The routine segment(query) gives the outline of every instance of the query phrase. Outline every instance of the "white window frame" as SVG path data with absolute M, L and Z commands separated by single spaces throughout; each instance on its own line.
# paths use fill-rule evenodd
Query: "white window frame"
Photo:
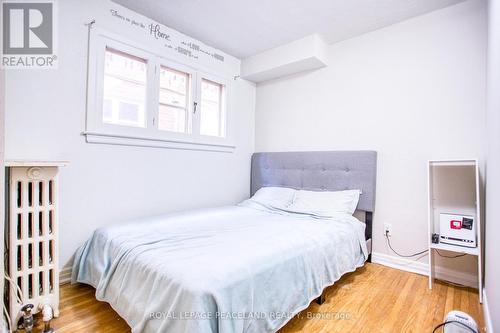
M 185 135 L 192 135 L 193 113 L 192 111 L 195 94 L 196 89 L 194 80 L 196 79 L 196 73 L 192 71 L 188 68 L 181 68 L 177 65 L 176 68 L 165 61 L 160 61 L 158 65 L 158 70 L 161 75 L 161 69 L 164 68 L 181 73 L 187 74 L 189 78 L 188 86 L 186 90 L 186 104 L 185 108 L 182 108 L 174 105 L 164 104 L 174 108 L 186 109 L 185 132 L 173 132 Z M 157 83 L 154 84 L 158 86 L 158 102 L 154 104 L 159 106 L 156 110 L 155 122 L 155 126 L 161 131 L 166 131 L 159 129 L 159 123 L 160 95 L 161 88 L 160 83 L 160 75 L 157 76 L 158 80 Z
M 155 65 L 156 71 L 154 81 L 155 92 L 153 97 L 153 105 L 150 110 L 152 110 L 152 127 L 155 132 L 157 131 L 157 137 L 165 141 L 179 141 L 194 142 L 193 119 L 193 105 L 196 94 L 196 72 L 193 68 L 174 62 L 162 57 L 157 57 Z M 158 129 L 157 126 L 159 119 L 159 91 L 160 87 L 159 83 L 160 79 L 160 67 L 162 66 L 186 73 L 190 75 L 190 82 L 189 95 L 187 103 L 187 111 L 188 113 L 187 118 L 188 130 L 186 133 L 178 132 L 172 132 Z
M 197 86 L 201 87 L 203 79 L 213 82 L 222 86 L 221 105 L 220 104 L 221 111 L 221 115 L 226 121 L 220 124 L 222 128 L 223 133 L 223 137 L 227 137 L 227 121 L 228 117 L 227 106 L 227 99 L 228 89 L 229 85 L 227 81 L 217 77 L 208 73 L 199 73 L 198 78 Z M 199 108 L 200 108 L 198 115 L 200 118 L 203 111 L 201 103 L 202 105 L 201 88 L 198 97 L 200 103 Z M 219 138 L 221 137 L 202 135 L 200 130 L 199 132 L 201 137 L 208 138 Z M 198 122 L 201 123 L 201 121 Z
M 154 147 L 231 152 L 235 149 L 232 136 L 233 122 L 230 111 L 231 87 L 231 80 L 212 73 L 201 67 L 193 67 L 148 50 L 145 46 L 129 41 L 118 35 L 93 27 L 90 33 L 88 67 L 87 107 L 86 124 L 84 134 L 88 143 L 99 143 L 123 145 Z M 147 60 L 147 66 L 145 110 L 146 128 L 109 124 L 103 122 L 103 88 L 105 56 L 106 46 L 113 49 Z M 190 74 L 190 94 L 188 102 L 188 121 L 191 122 L 187 133 L 166 131 L 158 129 L 160 65 Z M 223 109 L 225 114 L 225 137 L 208 136 L 200 134 L 201 82 L 202 78 L 224 85 Z M 197 110 L 193 109 L 195 101 L 197 105 Z

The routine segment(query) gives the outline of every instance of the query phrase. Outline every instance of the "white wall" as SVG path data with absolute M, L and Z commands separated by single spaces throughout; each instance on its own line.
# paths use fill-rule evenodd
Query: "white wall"
M 87 27 L 83 25 L 95 17 L 100 26 L 114 27 L 104 20 L 109 2 L 97 0 L 90 1 L 67 0 L 59 2 L 59 68 L 55 70 L 16 70 L 8 72 L 6 78 L 6 155 L 8 159 L 50 159 L 69 160 L 70 164 L 61 172 L 60 246 L 61 250 L 60 259 L 61 265 L 68 265 L 75 251 L 91 234 L 94 229 L 119 221 L 195 207 L 232 204 L 247 197 L 249 193 L 250 156 L 254 149 L 254 120 L 255 86 L 243 80 L 234 81 L 233 111 L 235 115 L 236 149 L 234 153 L 225 153 L 89 144 L 81 134 L 85 126 Z M 228 56 L 227 62 L 239 69 L 239 60 Z
M 478 157 L 484 164 L 485 150 L 485 82 L 486 16 L 485 1 L 472 0 L 329 46 L 327 68 L 257 85 L 256 130 L 256 151 L 331 150 L 345 150 L 368 149 L 378 151 L 378 171 L 374 237 L 374 252 L 393 255 L 386 246 L 383 234 L 383 223 L 392 223 L 392 246 L 404 253 L 413 253 L 427 248 L 427 186 L 426 163 L 428 159 Z M 476 261 L 469 258 L 447 260 L 458 264 L 474 278 Z
M 5 73 L 3 69 L 0 69 L 0 220 L 2 221 L 0 224 L 0 236 L 2 240 L 4 240 L 4 230 L 5 202 L 5 168 L 4 164 L 5 150 L 5 133 L 4 129 L 5 109 Z M 0 290 L 2 290 L 2 296 L 4 289 L 4 261 L 0 259 L 0 277 Z M 7 325 L 3 314 L 0 318 L 0 332 L 7 332 Z M 4 241 L 0 242 L 0 253 L 4 254 Z M 0 33 L 3 37 L 3 24 L 0 27 Z M 3 18 L 3 10 L 0 8 L 0 14 Z
M 3 241 L 4 237 L 4 230 L 5 202 L 5 195 L 4 197 L 5 190 L 4 186 L 5 182 L 5 171 L 4 160 L 5 146 L 4 127 L 5 105 L 5 78 L 4 71 L 0 69 L 0 221 L 2 221 L 0 224 L 0 236 Z M 5 332 L 5 325 L 3 314 L 0 318 L 0 332 Z M 4 277 L 4 261 L 0 259 L 0 276 Z M 0 277 L 0 290 L 2 290 L 2 294 L 3 296 L 4 284 L 4 279 Z M 4 254 L 4 243 L 2 240 L 0 243 L 0 253 Z M 2 13 L 0 9 L 0 14 Z
M 492 328 L 488 332 L 494 327 L 498 333 L 500 329 L 500 267 L 499 263 L 500 253 L 500 244 L 499 240 L 500 230 L 500 208 L 498 204 L 500 199 L 500 0 L 489 0 L 488 17 L 489 24 L 488 29 L 489 34 L 488 39 L 488 85 L 487 89 L 488 101 L 487 121 L 488 127 L 488 143 L 486 185 L 486 241 L 485 258 L 486 262 L 485 273 L 485 291 L 488 308 L 486 312 L 490 314 Z

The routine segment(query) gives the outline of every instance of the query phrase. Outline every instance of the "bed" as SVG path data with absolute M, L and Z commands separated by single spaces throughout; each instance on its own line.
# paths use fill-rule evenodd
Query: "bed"
M 257 153 L 252 156 L 251 194 L 263 187 L 274 186 L 313 190 L 335 190 L 358 189 L 362 191 L 357 210 L 366 216 L 365 224 L 347 213 L 326 219 L 300 214 L 278 212 L 254 205 L 249 200 L 237 205 L 158 216 L 96 230 L 93 235 L 77 252 L 73 269 L 72 282 L 86 283 L 96 288 L 96 298 L 109 303 L 130 326 L 133 332 L 192 332 L 211 333 L 254 332 L 258 333 L 275 332 L 315 299 L 320 300 L 323 290 L 334 283 L 344 274 L 362 266 L 369 258 L 371 234 L 371 218 L 375 202 L 376 153 L 371 151 L 349 152 L 311 152 Z

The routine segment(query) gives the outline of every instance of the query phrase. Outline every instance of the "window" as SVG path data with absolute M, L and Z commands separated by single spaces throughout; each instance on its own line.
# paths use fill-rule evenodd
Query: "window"
M 110 48 L 106 48 L 105 56 L 104 75 L 103 102 L 102 119 L 104 123 L 140 127 L 145 127 L 146 75 L 146 60 L 135 57 L 130 55 Z
M 162 66 L 160 68 L 159 101 L 158 129 L 163 130 L 186 133 L 188 130 L 188 125 L 190 78 L 189 74 Z
M 225 151 L 231 151 L 234 147 L 231 142 L 230 129 L 227 104 L 229 88 L 228 80 L 147 51 L 143 47 L 137 48 L 115 36 L 111 37 L 97 28 L 91 32 L 91 47 L 89 51 L 89 87 L 86 134 L 88 142 L 161 147 Z
M 203 135 L 221 137 L 225 136 L 224 130 L 225 116 L 223 112 L 223 95 L 224 85 L 210 81 L 206 79 L 202 79 L 201 84 L 201 109 L 200 132 Z

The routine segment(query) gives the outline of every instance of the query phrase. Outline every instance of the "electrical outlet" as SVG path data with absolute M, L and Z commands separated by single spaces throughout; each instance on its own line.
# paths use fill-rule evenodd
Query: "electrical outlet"
M 389 238 L 392 234 L 392 225 L 388 223 L 384 223 L 384 237 L 386 234 Z

